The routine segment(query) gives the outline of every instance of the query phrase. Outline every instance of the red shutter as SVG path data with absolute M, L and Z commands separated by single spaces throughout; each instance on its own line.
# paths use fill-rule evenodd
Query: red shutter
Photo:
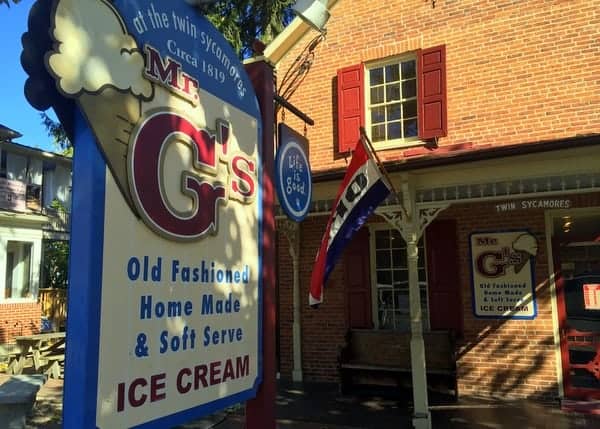
M 348 67 L 338 70 L 337 75 L 338 117 L 338 152 L 342 153 L 350 151 L 354 149 L 359 138 L 360 134 L 359 126 L 364 126 L 364 73 L 362 63 L 354 66 Z
M 363 228 L 356 233 L 348 246 L 345 250 L 344 260 L 345 264 L 345 279 L 347 298 L 348 324 L 349 328 L 372 328 L 371 295 L 370 269 L 369 248 L 369 232 L 367 228 Z
M 461 292 L 459 273 L 459 265 L 456 220 L 435 220 L 426 228 L 426 242 L 428 281 L 430 326 L 432 330 L 453 330 L 460 335 L 463 325 L 463 318 Z
M 439 137 L 443 137 L 447 135 L 447 112 L 446 87 L 445 45 L 435 47 L 419 51 L 418 56 L 418 63 L 417 67 L 419 80 L 418 83 L 418 116 L 419 138 L 422 140 L 427 140 Z

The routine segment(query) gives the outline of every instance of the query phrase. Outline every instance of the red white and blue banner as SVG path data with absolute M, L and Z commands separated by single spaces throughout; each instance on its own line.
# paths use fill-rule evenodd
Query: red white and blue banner
M 316 307 L 323 301 L 323 287 L 341 254 L 344 248 L 350 241 L 354 233 L 358 231 L 379 204 L 389 195 L 391 186 L 385 177 L 361 137 L 357 144 L 350 164 L 341 185 L 316 258 L 311 280 L 309 299 L 310 306 Z

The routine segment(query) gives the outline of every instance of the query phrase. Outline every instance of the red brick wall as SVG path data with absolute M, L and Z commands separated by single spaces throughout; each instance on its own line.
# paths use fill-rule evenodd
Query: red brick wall
M 37 303 L 16 303 L 14 304 L 0 303 L 0 344 L 12 342 L 15 336 L 28 335 L 39 333 L 41 321 L 41 305 Z
M 448 136 L 439 140 L 440 146 L 468 143 L 476 145 L 505 145 L 555 139 L 600 132 L 600 17 L 597 3 L 583 0 L 515 1 L 437 1 L 433 9 L 430 1 L 416 0 L 339 0 L 331 11 L 326 40 L 316 49 L 314 63 L 308 75 L 289 101 L 315 120 L 315 127 L 308 127 L 312 172 L 345 167 L 346 161 L 336 155 L 336 72 L 339 68 L 442 44 L 446 45 L 447 69 Z M 280 80 L 299 53 L 316 34 L 310 30 L 278 67 Z M 402 156 L 402 151 L 388 150 L 379 152 L 383 160 L 396 159 Z M 301 130 L 304 125 L 289 112 L 285 122 Z
M 308 308 L 309 286 L 315 255 L 325 227 L 326 217 L 309 217 L 302 222 L 300 260 L 302 354 L 303 376 L 306 381 L 338 381 L 337 362 L 338 347 L 342 344 L 346 329 L 344 277 L 343 264 L 339 264 L 332 273 L 324 294 L 324 303 L 317 309 Z M 292 303 L 292 266 L 288 241 L 280 233 L 278 243 L 278 268 L 280 335 L 280 370 L 283 378 L 290 378 L 293 364 L 292 335 L 293 308 Z
M 293 298 L 292 294 L 293 282 L 293 269 L 292 260 L 289 250 L 289 242 L 284 233 L 279 232 L 277 235 L 277 251 L 278 255 L 277 270 L 277 284 L 279 300 L 278 302 L 279 326 L 279 370 L 284 377 L 291 378 L 293 366 L 293 335 L 292 331 L 293 315 Z
M 442 212 L 439 218 L 453 218 L 457 220 L 460 263 L 459 271 L 463 301 L 464 333 L 458 344 L 458 367 L 459 391 L 461 395 L 479 395 L 512 398 L 533 398 L 549 400 L 558 397 L 554 338 L 553 332 L 548 260 L 546 245 L 544 210 L 518 210 L 508 213 L 496 213 L 496 202 L 454 205 Z M 522 228 L 530 230 L 538 239 L 538 253 L 535 263 L 537 317 L 532 320 L 510 320 L 478 319 L 473 316 L 469 251 L 469 235 L 475 231 L 497 231 Z M 310 381 L 337 381 L 336 355 L 346 330 L 344 272 L 343 258 L 336 266 L 324 291 L 324 302 L 318 310 L 308 308 L 308 290 L 315 254 L 321 239 L 327 216 L 308 217 L 302 224 L 302 243 L 300 267 L 303 363 L 304 379 Z M 279 236 L 279 278 L 281 342 L 281 373 L 284 378 L 291 378 L 292 356 L 292 275 L 287 240 Z M 574 207 L 600 207 L 600 194 L 561 196 L 570 199 Z
M 456 218 L 458 222 L 460 273 L 462 288 L 464 324 L 464 337 L 459 343 L 458 357 L 459 379 L 459 391 L 461 395 L 482 394 L 501 396 L 557 396 L 552 315 L 548 277 L 544 214 L 542 210 L 525 210 L 507 215 L 498 215 L 493 204 L 463 205 L 448 209 L 442 216 Z M 537 317 L 532 320 L 513 320 L 479 319 L 474 317 L 472 309 L 471 262 L 469 256 L 469 236 L 473 231 L 492 230 L 500 231 L 525 227 L 538 238 L 538 251 L 535 263 L 535 275 L 537 310 Z

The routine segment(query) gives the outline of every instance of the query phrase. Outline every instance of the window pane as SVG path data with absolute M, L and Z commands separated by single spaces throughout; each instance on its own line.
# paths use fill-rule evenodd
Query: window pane
M 379 315 L 379 328 L 382 329 L 393 329 L 394 327 L 393 314 L 390 310 L 380 310 Z
M 28 298 L 33 296 L 33 292 L 31 289 L 31 265 L 32 243 L 13 241 L 8 241 L 6 249 L 5 295 L 5 298 Z
M 405 268 L 406 266 L 406 251 L 403 249 L 393 249 L 392 252 L 392 263 L 394 268 L 398 268 L 400 267 Z
M 384 82 L 383 77 L 383 68 L 376 68 L 370 70 L 370 85 L 372 86 L 376 85 L 381 84 Z
M 418 272 L 418 278 L 419 282 L 425 282 L 426 280 L 426 273 L 425 269 L 419 269 Z
M 406 81 L 402 82 L 402 95 L 404 99 L 414 97 L 416 97 L 416 79 Z
M 394 281 L 394 287 L 407 288 L 408 286 L 408 271 L 406 270 L 395 270 L 393 271 Z
M 382 290 L 379 295 L 379 299 L 380 309 L 389 309 L 393 308 L 393 295 L 391 290 Z
M 387 108 L 387 119 L 388 121 L 397 120 L 401 118 L 401 104 L 399 103 L 393 103 L 395 104 L 388 105 Z
M 407 268 L 407 252 L 405 248 L 398 250 L 398 265 L 394 265 L 395 268 Z
M 378 250 L 376 253 L 376 266 L 378 269 L 385 268 L 390 268 L 391 264 L 390 259 L 390 254 L 389 250 Z
M 403 79 L 407 79 L 416 77 L 416 61 L 414 60 L 409 60 L 411 61 L 406 61 L 401 63 L 402 77 Z
M 377 125 L 371 127 L 371 137 L 374 143 L 375 142 L 384 141 L 385 139 L 385 125 Z
M 387 230 L 379 230 L 381 231 L 376 231 L 375 236 L 375 244 L 377 249 L 388 248 L 389 248 L 390 240 L 389 234 Z
M 393 122 L 395 123 L 388 124 L 388 129 L 387 127 L 388 135 L 387 137 L 389 141 L 390 140 L 394 139 L 398 139 L 402 137 L 401 130 L 401 123 L 399 122 Z
M 384 101 L 384 88 L 383 86 L 379 86 L 377 87 L 371 88 L 371 104 L 376 104 L 385 102 Z
M 404 122 L 404 137 L 406 138 L 411 137 L 415 137 L 418 135 L 417 120 L 415 119 L 410 119 L 405 121 Z
M 396 313 L 395 318 L 394 329 L 398 330 L 399 331 L 406 331 L 410 330 L 410 320 L 408 314 L 400 313 Z
M 400 100 L 400 85 L 398 84 L 389 84 L 391 85 L 386 85 L 386 101 L 388 102 L 398 100 Z
M 402 248 L 406 247 L 406 244 L 403 239 L 400 233 L 397 229 L 392 229 L 390 231 L 392 242 L 392 248 Z
M 386 74 L 386 82 L 394 82 L 399 80 L 400 78 L 399 65 L 397 64 L 394 64 L 386 66 L 385 70 Z
M 415 100 L 412 100 L 402 103 L 403 109 L 403 118 L 407 119 L 409 118 L 416 117 L 417 115 L 417 101 Z
M 386 286 L 390 286 L 391 288 L 392 282 L 392 275 L 391 271 L 387 270 L 378 270 L 377 273 L 377 286 L 379 287 Z
M 395 294 L 395 308 L 399 310 L 406 311 L 410 310 L 409 309 L 409 296 L 408 291 L 403 291 Z
M 385 122 L 385 107 L 381 106 L 382 107 L 375 107 L 371 109 L 371 121 L 373 124 Z

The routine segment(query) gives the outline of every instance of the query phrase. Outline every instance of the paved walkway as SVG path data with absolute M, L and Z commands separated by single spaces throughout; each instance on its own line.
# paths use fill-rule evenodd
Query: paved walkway
M 337 386 L 320 384 L 291 385 L 283 383 L 279 385 L 276 409 L 278 429 L 398 429 L 411 428 L 410 394 L 383 397 L 370 394 L 341 396 L 337 391 Z M 600 416 L 596 416 L 561 412 L 557 406 L 536 404 L 527 401 L 507 402 L 462 399 L 457 403 L 434 397 L 431 401 L 433 429 L 575 429 L 600 429 Z M 62 397 L 62 380 L 50 379 L 38 393 L 36 405 L 28 421 L 27 429 L 61 429 Z M 177 429 L 244 429 L 243 407 L 239 406 L 178 427 Z M 0 374 L 0 384 L 4 380 Z

